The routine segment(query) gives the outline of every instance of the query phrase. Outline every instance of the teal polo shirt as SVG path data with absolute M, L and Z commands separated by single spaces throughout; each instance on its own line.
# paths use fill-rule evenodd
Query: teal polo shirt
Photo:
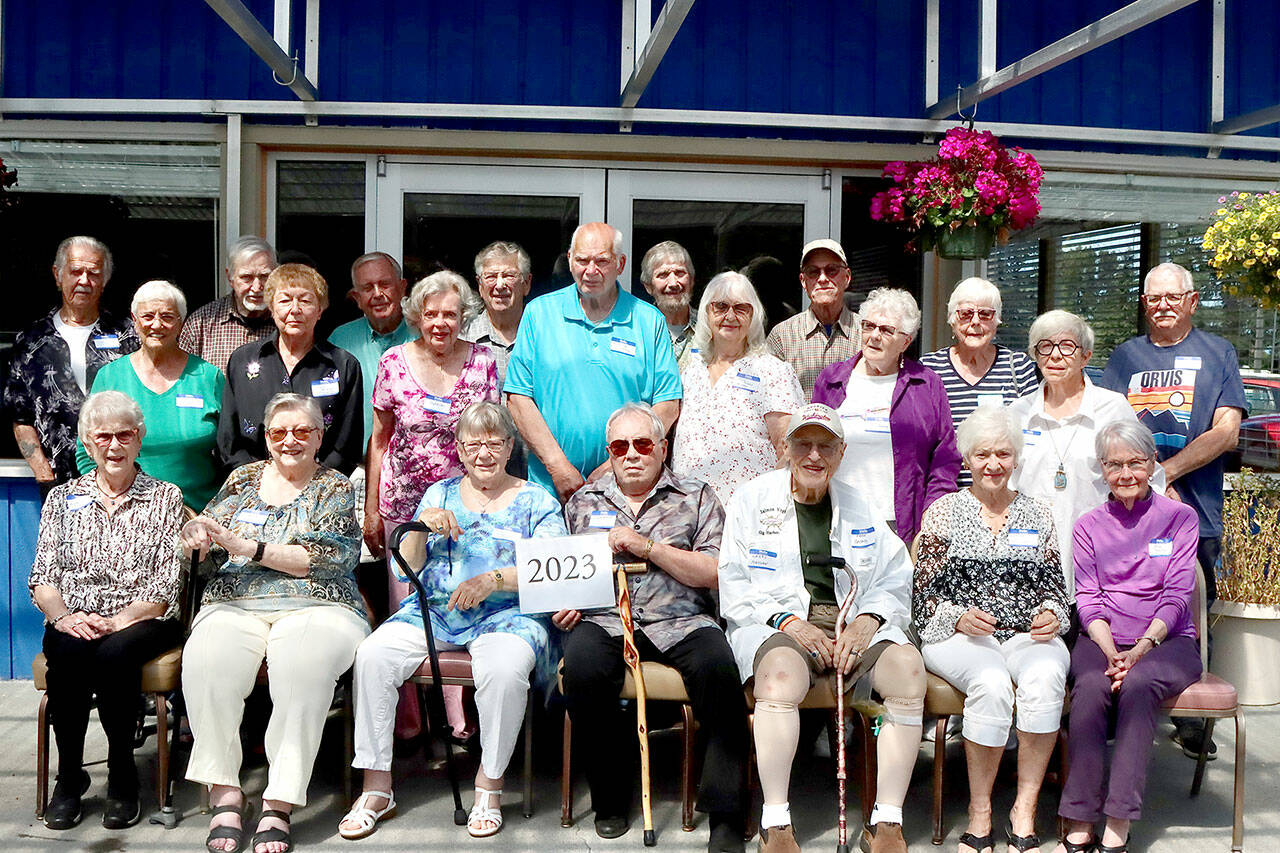
M 581 306 L 575 284 L 532 300 L 523 316 L 505 377 L 504 392 L 532 398 L 566 457 L 586 477 L 607 458 L 604 427 L 610 414 L 627 402 L 656 403 L 683 398 L 683 390 L 665 318 L 656 308 L 620 288 L 613 311 L 599 323 L 589 322 Z M 535 454 L 529 454 L 529 479 L 556 493 L 550 475 Z
M 372 396 L 380 358 L 391 347 L 419 338 L 419 331 L 411 326 L 403 319 L 398 327 L 390 333 L 380 334 L 374 331 L 366 318 L 362 317 L 336 328 L 329 337 L 329 342 L 355 356 L 361 366 L 365 397 L 363 405 L 366 444 L 373 435 L 373 416 Z

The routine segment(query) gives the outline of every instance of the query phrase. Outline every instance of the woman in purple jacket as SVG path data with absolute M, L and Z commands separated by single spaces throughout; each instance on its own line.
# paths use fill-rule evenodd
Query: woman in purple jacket
M 956 491 L 961 459 L 957 446 L 949 402 L 941 379 L 934 372 L 903 355 L 919 328 L 921 313 L 913 297 L 903 289 L 877 288 L 870 293 L 860 308 L 862 348 L 857 357 L 828 366 L 818 375 L 812 400 L 838 410 L 848 446 L 836 477 L 858 490 L 869 503 L 875 516 L 886 519 L 904 542 L 911 543 L 919 529 L 924 510 L 943 494 Z
M 1102 853 L 1125 853 L 1131 821 L 1140 817 L 1150 750 L 1160 706 L 1200 678 L 1201 665 L 1190 607 L 1195 586 L 1198 523 L 1195 511 L 1152 490 L 1147 482 L 1154 471 L 1156 447 L 1150 431 L 1135 421 L 1117 421 L 1099 429 L 1095 449 L 1111 494 L 1106 502 L 1081 517 L 1074 527 L 1074 557 L 1077 605 L 1082 632 L 1072 652 L 1071 675 L 1074 680 L 1068 736 L 1069 765 L 1059 810 L 1067 832 L 1054 853 L 1078 853 L 1095 848 Z M 1115 744 L 1109 776 L 1104 773 L 1108 718 L 1115 713 Z M 1094 833 L 1096 821 L 1106 816 L 1100 845 Z

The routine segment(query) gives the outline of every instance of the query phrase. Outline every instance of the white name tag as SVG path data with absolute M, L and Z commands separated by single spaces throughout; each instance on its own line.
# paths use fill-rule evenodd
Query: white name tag
M 761 381 L 760 377 L 740 372 L 738 372 L 733 383 L 733 387 L 753 394 L 759 390 Z
M 855 548 L 869 548 L 875 544 L 874 527 L 855 529 L 850 529 L 850 547 Z
M 610 349 L 614 352 L 634 357 L 637 353 L 637 347 L 635 343 L 619 337 L 611 337 Z
M 316 398 L 338 395 L 340 389 L 340 385 L 338 379 L 325 379 L 311 382 L 311 388 L 312 396 Z
M 616 512 L 599 510 L 591 512 L 588 527 L 597 529 L 610 530 L 615 526 L 616 520 Z
M 1170 538 L 1150 539 L 1148 546 L 1148 553 L 1149 557 L 1164 557 L 1172 555 L 1173 547 L 1173 540 Z
M 748 568 L 770 571 L 777 570 L 778 556 L 777 552 L 761 548 L 750 548 L 748 551 Z
M 525 614 L 554 612 L 563 609 L 581 610 L 612 606 L 616 601 L 611 550 L 605 532 L 580 535 L 544 538 L 521 539 L 516 542 L 517 568 L 520 611 Z
M 496 539 L 500 539 L 515 542 L 524 538 L 519 532 L 501 528 L 494 528 L 491 532 L 491 536 Z
M 234 517 L 239 521 L 255 526 L 259 526 L 265 523 L 269 515 L 266 511 L 258 510 L 243 509 Z
M 1004 402 L 1003 394 L 999 393 L 980 393 L 977 398 L 977 403 L 979 407 L 984 406 L 1003 406 Z
M 865 420 L 865 430 L 870 433 L 891 433 L 889 418 L 888 416 L 868 415 Z
M 187 395 L 179 394 L 176 399 L 176 404 L 178 408 L 183 408 L 202 409 L 204 406 L 204 401 L 202 396 L 194 395 Z
M 1175 356 L 1174 369 L 1182 369 L 1199 370 L 1202 366 L 1202 358 L 1198 356 Z
M 1022 548 L 1037 548 L 1039 545 L 1039 533 L 1037 529 L 1010 529 L 1007 540 L 1011 547 Z
M 93 497 L 86 495 L 72 495 L 70 494 L 66 496 L 66 509 L 69 511 L 77 511 L 92 504 L 94 501 Z
M 442 414 L 450 414 L 452 406 L 452 398 L 433 395 L 429 394 L 425 394 L 422 402 L 423 408 L 429 411 Z
M 1035 430 L 1023 429 L 1022 432 L 1023 433 L 1024 447 L 1031 447 L 1036 446 L 1041 436 L 1041 430 Z
M 111 349 L 120 349 L 120 343 L 117 334 L 105 334 L 94 336 L 92 340 L 96 348 L 100 350 Z

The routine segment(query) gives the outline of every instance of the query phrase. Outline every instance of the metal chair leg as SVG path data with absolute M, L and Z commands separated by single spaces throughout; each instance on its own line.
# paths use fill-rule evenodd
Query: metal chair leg
M 941 846 L 945 837 L 943 825 L 943 799 L 946 737 L 949 715 L 943 715 L 937 719 L 935 729 L 933 764 L 933 798 L 932 809 L 933 827 L 932 844 Z
M 566 708 L 564 712 L 562 749 L 561 802 L 562 809 L 561 822 L 562 827 L 571 827 L 573 823 L 573 811 L 571 781 L 571 760 L 572 726 L 570 716 Z
M 693 711 L 690 703 L 682 703 L 681 708 L 683 720 L 682 741 L 682 765 L 681 788 L 682 810 L 682 829 L 687 832 L 695 830 L 694 817 L 694 791 L 693 776 L 695 727 Z
M 47 694 L 42 694 L 38 710 L 37 725 L 36 807 L 35 812 L 37 818 L 42 818 L 48 802 L 48 793 L 50 725 Z
M 168 710 L 165 696 L 161 693 L 154 693 L 153 697 L 155 702 L 157 726 L 156 735 L 158 769 L 156 783 L 156 792 L 158 805 L 164 807 L 170 772 L 170 742 L 168 736 Z
M 863 780 L 861 798 L 863 824 L 866 829 L 871 829 L 870 819 L 875 803 L 877 778 L 877 762 L 876 739 L 872 729 L 872 720 L 858 713 L 861 724 L 863 750 Z
M 1233 804 L 1232 849 L 1233 853 L 1241 853 L 1244 833 L 1243 820 L 1245 785 L 1245 739 L 1244 720 L 1241 710 L 1237 707 L 1235 715 L 1236 731 Z

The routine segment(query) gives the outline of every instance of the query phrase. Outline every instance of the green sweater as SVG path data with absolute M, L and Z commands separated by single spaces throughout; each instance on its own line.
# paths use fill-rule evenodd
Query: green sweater
M 177 382 L 163 394 L 156 394 L 141 382 L 128 355 L 100 368 L 93 382 L 90 393 L 112 390 L 123 392 L 138 403 L 143 413 L 146 428 L 137 462 L 142 470 L 151 476 L 177 485 L 182 491 L 185 504 L 199 511 L 209 502 L 221 484 L 214 448 L 224 382 L 222 371 L 192 354 Z M 97 467 L 82 444 L 77 441 L 77 465 L 82 474 Z

